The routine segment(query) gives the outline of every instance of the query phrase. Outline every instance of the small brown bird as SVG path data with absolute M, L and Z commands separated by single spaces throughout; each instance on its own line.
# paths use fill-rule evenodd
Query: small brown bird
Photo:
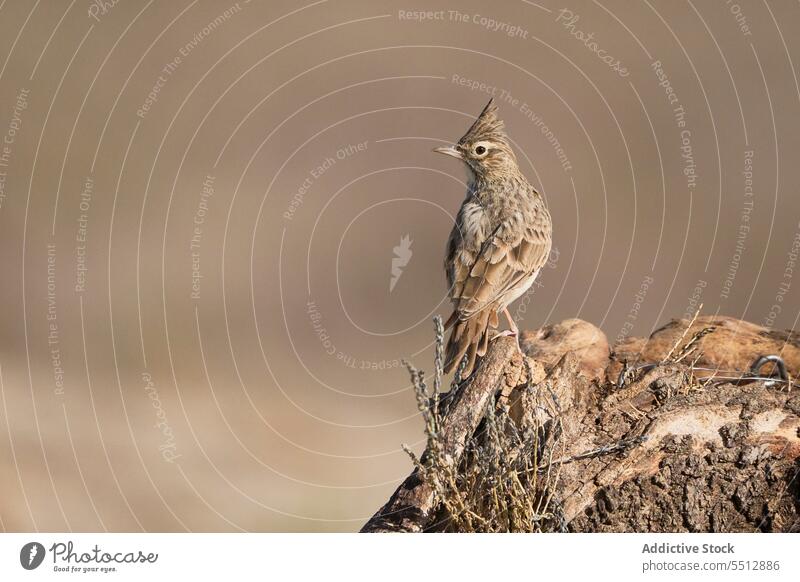
M 468 172 L 468 189 L 447 244 L 445 260 L 445 269 L 454 310 L 444 327 L 452 329 L 446 352 L 445 372 L 449 373 L 467 357 L 461 376 L 466 377 L 472 373 L 477 358 L 486 354 L 490 330 L 498 327 L 498 312 L 503 312 L 508 319 L 511 335 L 517 335 L 518 331 L 507 306 L 527 291 L 548 259 L 552 240 L 552 221 L 543 199 L 521 172 L 494 103 L 491 99 L 466 134 L 453 146 L 434 148 L 435 152 L 452 156 L 464 162 Z

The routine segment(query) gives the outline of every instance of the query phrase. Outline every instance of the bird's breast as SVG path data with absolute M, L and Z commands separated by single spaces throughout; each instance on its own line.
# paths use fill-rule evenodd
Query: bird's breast
M 490 225 L 488 216 L 483 206 L 475 202 L 466 202 L 463 206 L 461 212 L 461 219 L 457 225 L 462 243 L 466 250 L 477 252 L 485 240 L 488 234 Z

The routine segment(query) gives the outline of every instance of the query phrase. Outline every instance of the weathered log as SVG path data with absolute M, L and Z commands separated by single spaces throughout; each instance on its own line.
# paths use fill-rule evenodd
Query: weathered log
M 526 355 L 541 363 L 548 370 L 558 362 L 566 352 L 573 352 L 578 359 L 580 370 L 586 377 L 600 381 L 604 380 L 610 357 L 609 345 L 605 334 L 598 327 L 579 319 L 569 319 L 559 323 L 548 325 L 533 331 L 525 331 L 521 333 L 520 344 Z
M 635 364 L 657 363 L 664 359 L 682 337 L 684 344 L 704 330 L 709 331 L 697 339 L 694 347 L 698 358 L 694 365 L 696 376 L 724 375 L 728 371 L 747 372 L 758 357 L 771 354 L 781 356 L 786 364 L 787 370 L 792 376 L 800 375 L 800 334 L 790 331 L 771 330 L 752 323 L 725 316 L 700 316 L 692 323 L 688 320 L 674 320 L 652 333 L 649 338 L 627 338 L 614 346 L 609 374 L 616 379 L 624 361 Z M 768 374 L 773 370 L 767 364 L 761 372 Z
M 520 383 L 520 375 L 523 369 L 521 355 L 513 338 L 500 336 L 491 346 L 479 367 L 456 391 L 446 413 L 441 431 L 443 454 L 451 458 L 454 464 L 459 463 L 467 438 L 473 434 L 484 415 L 486 409 L 497 393 L 507 386 L 515 386 Z M 362 532 L 388 532 L 403 531 L 408 532 L 421 531 L 428 522 L 431 512 L 435 507 L 435 498 L 433 486 L 421 478 L 419 470 L 415 470 L 398 488 L 388 501 L 362 528 Z
M 457 398 L 442 427 L 457 470 L 468 473 L 470 456 L 458 465 L 466 440 L 485 438 L 475 432 L 488 406 L 496 402 L 497 414 L 505 414 L 522 430 L 534 427 L 543 438 L 537 453 L 548 462 L 547 496 L 561 531 L 640 531 L 663 532 L 690 531 L 800 531 L 800 392 L 787 383 L 753 379 L 746 376 L 752 361 L 763 354 L 782 354 L 792 377 L 797 371 L 797 337 L 790 332 L 772 332 L 729 318 L 698 319 L 688 332 L 676 322 L 661 329 L 648 340 L 628 340 L 615 347 L 606 374 L 597 370 L 609 348 L 601 331 L 584 322 L 572 321 L 522 335 L 523 349 L 541 360 L 524 362 L 508 337 L 494 342 L 482 367 Z M 424 531 L 440 507 L 434 488 L 415 471 L 362 531 Z M 631 373 L 623 387 L 613 382 L 627 357 L 650 366 Z M 701 378 L 705 370 L 694 370 L 692 364 L 734 373 L 735 381 Z M 695 353 L 677 363 L 667 355 L 682 352 L 691 340 Z M 715 331 L 696 337 L 700 330 L 713 326 Z
M 797 476 L 800 465 L 800 398 L 759 381 L 741 385 L 728 383 L 699 385 L 686 366 L 665 365 L 653 369 L 621 390 L 608 395 L 590 415 L 595 421 L 579 447 L 571 447 L 571 455 L 584 446 L 598 447 L 639 438 L 643 442 L 626 450 L 624 454 L 583 459 L 566 466 L 560 497 L 567 523 L 572 531 L 648 531 L 655 532 L 700 531 L 723 532 L 758 531 L 793 531 L 800 523 L 800 499 Z

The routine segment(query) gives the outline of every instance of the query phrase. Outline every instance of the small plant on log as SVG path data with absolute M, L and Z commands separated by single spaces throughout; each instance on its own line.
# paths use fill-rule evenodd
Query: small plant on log
M 429 390 L 424 372 L 405 362 L 410 374 L 418 405 L 424 421 L 427 443 L 425 454 L 419 459 L 407 446 L 402 447 L 411 457 L 421 476 L 434 490 L 439 508 L 428 531 L 486 532 L 535 532 L 556 530 L 559 520 L 552 508 L 550 486 L 557 478 L 558 466 L 553 461 L 554 446 L 543 447 L 542 432 L 551 428 L 533 424 L 519 427 L 510 416 L 508 401 L 502 396 L 489 404 L 485 417 L 476 431 L 467 438 L 462 459 L 457 463 L 445 453 L 439 430 L 448 407 L 450 397 L 460 386 L 460 372 L 456 373 L 449 393 L 441 392 L 444 337 L 441 318 L 435 317 L 436 344 L 433 387 Z

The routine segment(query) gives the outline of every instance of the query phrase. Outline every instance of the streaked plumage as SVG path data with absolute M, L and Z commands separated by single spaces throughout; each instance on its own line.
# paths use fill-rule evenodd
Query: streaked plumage
M 452 329 L 447 348 L 445 370 L 449 373 L 467 356 L 463 376 L 471 374 L 477 358 L 484 355 L 488 347 L 490 330 L 498 326 L 498 312 L 505 312 L 514 333 L 517 329 L 506 309 L 508 305 L 527 291 L 546 262 L 551 248 L 552 232 L 551 218 L 542 198 L 520 171 L 495 105 L 490 101 L 475 122 L 455 146 L 434 150 L 460 159 L 467 165 L 469 177 L 467 194 L 459 212 L 446 248 L 445 269 L 454 310 L 446 325 Z

